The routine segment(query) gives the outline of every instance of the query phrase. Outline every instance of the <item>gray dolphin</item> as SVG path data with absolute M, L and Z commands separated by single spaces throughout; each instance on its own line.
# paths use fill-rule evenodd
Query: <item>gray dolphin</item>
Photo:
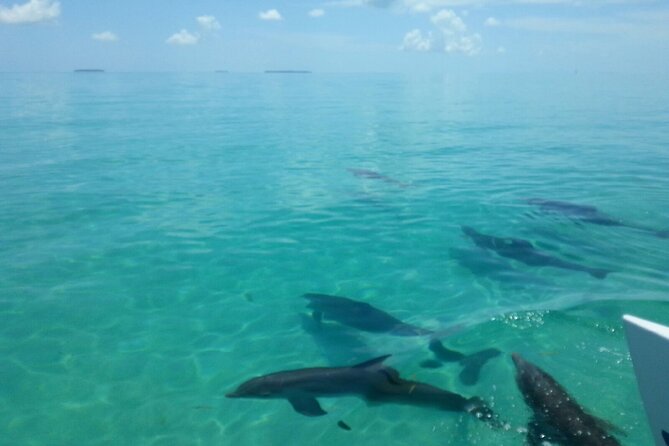
M 462 231 L 473 240 L 476 245 L 482 248 L 489 249 L 494 251 L 501 256 L 513 259 L 531 266 L 548 266 L 570 270 L 586 272 L 596 278 L 603 280 L 610 271 L 596 268 L 592 268 L 563 260 L 540 251 L 535 248 L 532 243 L 526 240 L 506 237 L 504 238 L 483 234 L 468 226 L 463 226 Z
M 533 412 L 533 418 L 528 426 L 527 441 L 532 446 L 539 446 L 548 440 L 569 446 L 620 446 L 618 440 L 606 431 L 615 428 L 608 423 L 589 414 L 581 407 L 553 377 L 535 365 L 525 360 L 517 353 L 513 353 L 512 358 L 516 368 L 516 381 L 519 389 L 527 405 Z
M 386 403 L 428 407 L 454 412 L 466 412 L 497 427 L 501 425 L 489 407 L 478 397 L 467 398 L 458 394 L 424 383 L 402 379 L 395 369 L 382 365 L 390 355 L 386 355 L 352 366 L 307 368 L 273 373 L 248 380 L 226 396 L 230 398 L 287 399 L 295 411 L 306 416 L 321 416 L 326 414 L 316 398 L 323 397 L 355 396 L 364 400 L 369 404 L 381 404 Z
M 432 331 L 405 323 L 389 314 L 366 303 L 343 297 L 313 293 L 307 293 L 302 296 L 309 300 L 308 307 L 313 310 L 312 316 L 319 322 L 322 318 L 336 321 L 344 325 L 364 331 L 378 333 L 388 333 L 400 336 L 416 336 L 431 335 Z
M 651 233 L 660 238 L 669 238 L 669 230 L 658 230 L 646 226 L 624 222 L 599 211 L 596 207 L 588 205 L 584 205 L 554 200 L 547 200 L 539 198 L 533 198 L 525 201 L 531 205 L 536 206 L 542 211 L 546 213 L 558 213 L 583 222 L 605 226 L 614 226 L 631 228 Z

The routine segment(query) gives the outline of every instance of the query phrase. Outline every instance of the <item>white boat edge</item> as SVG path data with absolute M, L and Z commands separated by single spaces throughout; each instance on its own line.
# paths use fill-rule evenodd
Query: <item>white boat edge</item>
M 653 435 L 656 446 L 669 446 L 669 392 L 669 327 L 630 315 L 623 315 L 627 340 L 639 389 Z

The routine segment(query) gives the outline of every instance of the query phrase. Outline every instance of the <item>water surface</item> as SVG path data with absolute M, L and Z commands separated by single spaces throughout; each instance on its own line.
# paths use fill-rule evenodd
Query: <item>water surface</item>
M 592 225 L 538 212 L 523 200 L 539 197 L 592 205 L 623 221 L 669 230 L 669 86 L 664 78 L 609 76 L 480 76 L 474 77 L 374 75 L 152 74 L 0 74 L 0 351 L 0 432 L 13 444 L 80 444 L 195 445 L 199 444 L 520 445 L 529 414 L 515 385 L 509 352 L 517 351 L 555 376 L 588 410 L 625 430 L 624 445 L 651 444 L 619 316 L 627 312 L 669 324 L 669 241 L 642 230 Z M 467 416 L 401 406 L 369 407 L 356 398 L 323 399 L 328 416 L 310 419 L 294 413 L 286 401 L 228 400 L 223 395 L 247 378 L 273 371 L 321 365 L 347 365 L 392 352 L 389 363 L 407 377 L 486 399 L 508 423 L 508 430 L 495 431 Z M 467 354 L 491 346 L 505 352 L 484 367 L 479 384 L 470 387 L 459 382 L 457 363 L 426 370 L 418 364 L 431 356 L 425 339 L 345 331 L 338 326 L 317 336 L 304 329 L 305 292 L 320 292 L 364 300 L 410 323 L 434 330 L 458 329 L 444 343 Z M 475 246 L 460 230 L 464 224 L 491 235 L 526 239 L 544 252 L 575 263 L 612 271 L 605 280 L 557 268 L 534 268 Z M 352 175 L 350 168 L 377 172 L 393 180 Z M 352 432 L 338 429 L 337 420 L 345 420 Z

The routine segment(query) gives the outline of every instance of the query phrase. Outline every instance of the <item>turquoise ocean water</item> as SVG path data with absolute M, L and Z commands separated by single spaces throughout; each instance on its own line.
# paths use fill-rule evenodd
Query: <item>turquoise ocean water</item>
M 669 241 L 644 230 L 588 224 L 557 214 L 543 214 L 523 200 L 538 197 L 592 205 L 621 220 L 659 230 L 669 228 L 669 82 L 662 77 L 601 75 L 489 76 L 470 77 L 377 75 L 151 74 L 0 74 L 0 444 L 5 445 L 407 445 L 522 445 L 529 413 L 516 387 L 510 353 L 516 351 L 551 373 L 592 413 L 622 428 L 624 445 L 651 445 L 619 316 L 626 312 L 669 324 Z M 286 401 L 225 399 L 224 395 L 246 379 L 274 371 L 322 365 L 348 365 L 391 352 L 388 362 L 404 376 L 487 400 L 508 424 L 496 431 L 468 416 L 409 406 L 369 406 L 353 396 L 320 400 L 328 415 L 311 419 L 295 413 Z M 409 323 L 438 331 L 453 329 L 443 343 L 466 354 L 494 346 L 504 353 L 486 364 L 475 386 L 461 383 L 458 363 L 427 370 L 419 364 L 432 357 L 425 338 L 364 333 L 330 323 L 314 332 L 302 293 L 326 293 L 366 301 Z M 571 262 L 612 271 L 603 281 L 582 272 L 526 265 L 474 246 L 460 229 L 465 224 L 487 234 L 527 239 L 541 250 Z M 349 169 L 368 169 L 385 177 L 355 176 Z M 353 430 L 336 427 L 343 419 Z

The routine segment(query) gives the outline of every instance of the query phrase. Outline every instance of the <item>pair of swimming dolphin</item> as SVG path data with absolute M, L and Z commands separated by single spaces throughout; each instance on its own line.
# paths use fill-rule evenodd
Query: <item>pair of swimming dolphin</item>
M 532 243 L 526 240 L 508 237 L 498 237 L 481 233 L 468 226 L 463 226 L 462 231 L 466 235 L 478 246 L 482 248 L 491 250 L 504 257 L 519 261 L 530 266 L 546 266 L 576 271 L 585 272 L 598 279 L 604 279 L 610 271 L 603 269 L 589 267 L 564 260 L 541 251 L 534 247 Z
M 396 370 L 382 364 L 391 355 L 386 355 L 348 367 L 320 367 L 292 370 L 273 373 L 248 380 L 226 396 L 233 398 L 287 399 L 297 413 L 309 416 L 320 416 L 325 414 L 316 397 L 356 396 L 371 404 L 390 403 L 429 407 L 454 412 L 466 412 L 497 427 L 501 424 L 490 408 L 478 397 L 468 398 L 453 392 L 425 383 L 403 379 Z M 385 312 L 366 303 L 343 297 L 312 293 L 303 295 L 309 302 L 308 306 L 313 312 L 312 319 L 321 325 L 324 318 L 365 332 L 394 334 L 400 336 L 415 336 L 432 335 L 433 331 L 406 323 Z M 460 378 L 468 384 L 473 384 L 478 378 L 481 368 L 487 360 L 501 353 L 495 349 L 488 349 L 468 357 L 462 353 L 447 349 L 437 340 L 430 341 L 430 350 L 442 361 L 459 361 L 465 365 Z
M 669 230 L 658 230 L 647 226 L 625 222 L 621 220 L 608 215 L 600 211 L 594 206 L 578 204 L 568 202 L 553 200 L 549 200 L 538 198 L 525 199 L 526 203 L 538 207 L 542 212 L 550 214 L 560 214 L 578 221 L 598 225 L 630 228 L 650 233 L 660 238 L 669 238 Z

